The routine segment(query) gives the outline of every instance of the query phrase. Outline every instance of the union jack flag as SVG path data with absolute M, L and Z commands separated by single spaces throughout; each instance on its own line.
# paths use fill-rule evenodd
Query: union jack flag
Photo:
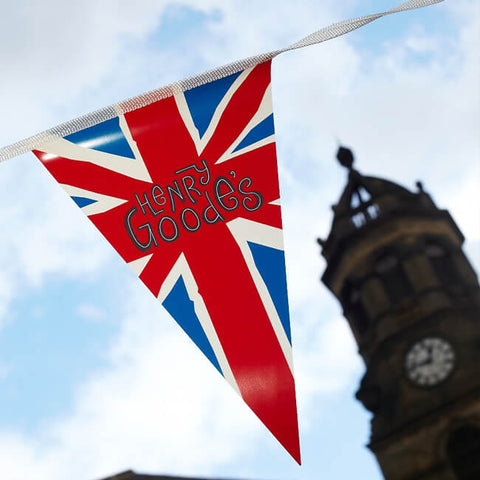
M 300 458 L 283 243 L 270 82 L 270 65 L 270 61 L 172 96 L 61 138 L 54 138 L 34 153 L 207 357 L 293 457 L 300 463 Z

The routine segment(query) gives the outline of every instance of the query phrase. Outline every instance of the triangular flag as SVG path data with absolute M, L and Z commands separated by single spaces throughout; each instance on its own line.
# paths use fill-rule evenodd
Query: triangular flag
M 270 60 L 243 71 L 161 100 L 144 107 L 48 143 L 34 153 L 124 259 L 218 370 L 298 462 L 300 458 L 287 296 L 270 81 Z

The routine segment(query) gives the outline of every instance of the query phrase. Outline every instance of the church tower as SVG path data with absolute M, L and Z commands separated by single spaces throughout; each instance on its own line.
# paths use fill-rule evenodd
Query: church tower
M 322 280 L 340 302 L 366 366 L 366 372 L 355 397 L 373 414 L 369 447 L 376 456 L 386 480 L 480 480 L 480 290 L 476 275 L 462 250 L 464 237 L 447 210 L 438 209 L 419 181 L 414 192 L 388 180 L 363 175 L 353 168 L 353 156 L 351 150 L 341 147 L 337 155 L 339 162 L 348 169 L 348 182 L 338 203 L 333 207 L 334 217 L 330 233 L 325 241 L 319 240 L 327 265 Z

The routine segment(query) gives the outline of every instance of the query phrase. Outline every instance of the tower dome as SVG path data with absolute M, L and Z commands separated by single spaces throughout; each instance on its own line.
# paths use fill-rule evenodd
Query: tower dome
M 384 228 L 386 223 L 396 223 L 400 218 L 433 219 L 442 220 L 448 224 L 451 229 L 451 234 L 456 237 L 457 242 L 463 243 L 464 237 L 447 211 L 438 209 L 429 195 L 423 189 L 422 182 L 417 182 L 417 191 L 413 192 L 394 182 L 381 178 L 363 175 L 353 168 L 353 154 L 349 148 L 340 147 L 337 154 L 338 162 L 349 170 L 348 181 L 337 204 L 333 205 L 334 216 L 330 232 L 326 241 L 321 241 L 322 247 L 322 253 L 328 262 L 328 266 L 323 278 L 324 282 L 330 287 L 332 271 L 337 268 L 339 259 L 348 247 L 354 244 L 360 238 L 370 235 L 376 235 L 379 228 Z

